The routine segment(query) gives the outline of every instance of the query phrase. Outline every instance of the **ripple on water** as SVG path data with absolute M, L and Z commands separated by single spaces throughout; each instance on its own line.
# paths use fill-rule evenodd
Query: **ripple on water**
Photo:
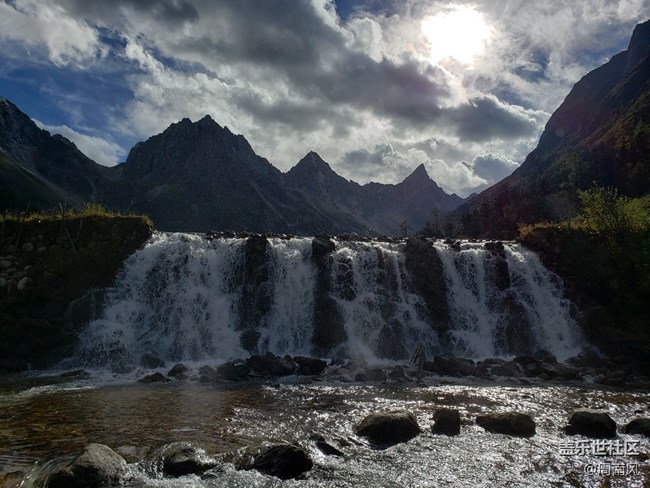
M 227 468 L 207 479 L 189 476 L 176 480 L 150 480 L 133 465 L 135 477 L 129 486 L 193 487 L 248 486 L 414 487 L 418 486 L 483 487 L 601 487 L 607 477 L 584 474 L 585 466 L 604 464 L 639 465 L 639 475 L 611 477 L 611 486 L 643 486 L 643 477 L 648 478 L 648 460 L 632 457 L 561 456 L 559 443 L 568 439 L 560 431 L 574 407 L 605 408 L 620 426 L 641 410 L 648 414 L 648 395 L 643 393 L 609 391 L 586 386 L 530 386 L 457 384 L 426 386 L 305 384 L 245 385 L 225 387 L 195 383 L 173 383 L 164 385 L 121 385 L 56 387 L 40 387 L 0 396 L 0 481 L 6 484 L 25 474 L 36 461 L 79 451 L 89 442 L 100 442 L 115 448 L 127 445 L 134 457 L 172 441 L 190 440 L 204 444 L 212 454 L 266 442 L 297 442 L 307 447 L 316 464 L 305 480 L 283 482 L 252 472 L 238 472 Z M 410 442 L 378 450 L 354 434 L 354 425 L 370 412 L 405 408 L 414 412 L 424 432 Z M 531 414 L 537 423 L 537 434 L 529 440 L 488 433 L 474 424 L 475 415 L 501 411 L 517 411 Z M 443 406 L 460 409 L 463 424 L 459 437 L 435 436 L 429 431 L 435 409 Z M 318 434 L 345 452 L 343 458 L 322 455 L 311 439 Z M 650 452 L 650 440 L 637 437 L 640 451 Z M 620 441 L 633 439 L 621 434 Z

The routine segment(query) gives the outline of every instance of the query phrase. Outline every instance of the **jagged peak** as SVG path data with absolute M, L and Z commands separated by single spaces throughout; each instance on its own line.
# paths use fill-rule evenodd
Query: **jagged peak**
M 424 164 L 422 163 L 402 182 L 413 181 L 428 180 L 433 181 L 429 176 Z
M 637 25 L 634 30 L 628 47 L 627 61 L 625 71 L 628 72 L 634 68 L 638 63 L 646 57 L 650 51 L 650 20 Z
M 333 172 L 333 170 L 329 164 L 321 158 L 319 154 L 313 151 L 311 151 L 301 159 L 293 169 L 298 168 L 308 167 L 320 171 Z

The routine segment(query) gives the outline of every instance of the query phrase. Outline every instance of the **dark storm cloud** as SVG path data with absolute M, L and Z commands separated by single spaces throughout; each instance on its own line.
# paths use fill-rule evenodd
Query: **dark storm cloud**
M 513 107 L 501 104 L 495 97 L 487 96 L 471 100 L 470 103 L 446 110 L 446 117 L 456 128 L 457 135 L 462 139 L 479 142 L 494 139 L 516 139 L 535 135 L 539 125 L 538 121 Z
M 104 0 L 100 1 L 78 0 L 60 0 L 60 4 L 71 14 L 97 21 L 112 21 L 117 19 L 124 9 L 148 15 L 168 25 L 180 24 L 190 21 L 198 20 L 199 14 L 195 6 L 189 0 Z

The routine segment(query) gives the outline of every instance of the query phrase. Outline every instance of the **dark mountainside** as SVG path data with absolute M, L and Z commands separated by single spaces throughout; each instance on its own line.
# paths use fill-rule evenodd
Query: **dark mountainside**
M 609 62 L 584 76 L 575 86 L 548 122 L 537 147 L 513 174 L 470 200 L 454 211 L 452 216 L 457 232 L 463 235 L 508 238 L 516 235 L 518 224 L 532 223 L 547 220 L 562 220 L 575 216 L 577 209 L 577 190 L 591 188 L 593 184 L 616 187 L 621 194 L 633 197 L 642 196 L 650 191 L 650 21 L 636 26 L 628 50 L 611 58 Z
M 86 202 L 102 203 L 114 209 L 149 214 L 160 230 L 187 231 L 221 230 L 307 234 L 328 233 L 397 234 L 403 221 L 412 229 L 422 228 L 435 210 L 444 215 L 462 203 L 462 198 L 444 193 L 421 166 L 403 182 L 396 185 L 370 184 L 362 186 L 338 176 L 316 153 L 310 153 L 285 175 L 265 159 L 257 156 L 245 138 L 218 124 L 208 116 L 195 123 L 184 119 L 133 148 L 124 164 L 109 168 L 98 165 L 85 156 L 68 140 L 39 129 L 31 120 L 10 102 L 0 99 L 0 170 L 3 207 L 23 211 L 29 202 L 33 210 L 51 208 L 63 201 L 75 207 Z
M 29 202 L 32 209 L 48 208 L 56 206 L 59 202 L 77 205 L 84 202 L 101 200 L 107 185 L 109 173 L 106 168 L 92 161 L 79 151 L 73 143 L 59 135 L 52 136 L 46 131 L 39 129 L 30 118 L 9 102 L 0 97 L 0 208 L 13 208 L 24 211 Z

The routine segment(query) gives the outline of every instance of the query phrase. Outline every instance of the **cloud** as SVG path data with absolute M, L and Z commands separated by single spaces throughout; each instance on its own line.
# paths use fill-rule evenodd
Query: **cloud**
M 75 144 L 80 151 L 94 161 L 104 166 L 114 166 L 120 162 L 124 155 L 122 147 L 113 142 L 104 139 L 100 137 L 81 133 L 67 126 L 54 126 L 45 124 L 37 120 L 33 120 L 39 127 L 53 134 L 58 134 L 64 136 Z
M 100 49 L 97 33 L 82 20 L 78 20 L 68 17 L 60 6 L 47 2 L 41 2 L 37 0 L 17 0 L 13 3 L 6 2 L 0 3 L 0 38 L 12 41 L 19 41 L 33 47 L 45 47 L 51 60 L 55 65 L 60 66 L 70 63 L 79 63 L 86 59 L 95 57 L 99 53 Z
M 467 64 L 431 59 L 431 45 L 421 30 L 422 19 L 461 4 L 452 1 L 396 0 L 279 0 L 271 3 L 254 0 L 113 0 L 93 3 L 85 0 L 17 0 L 0 4 L 0 54 L 16 62 L 15 47 L 41 52 L 73 81 L 56 87 L 67 98 L 57 97 L 67 117 L 54 125 L 85 134 L 102 134 L 104 143 L 97 159 L 116 161 L 116 142 L 126 150 L 135 137 L 145 139 L 184 117 L 198 120 L 207 114 L 248 139 L 255 151 L 285 171 L 311 150 L 315 150 L 338 171 L 357 182 L 399 182 L 422 162 L 442 188 L 463 194 L 482 188 L 510 172 L 534 148 L 545 123 L 576 80 L 626 46 L 634 25 L 650 12 L 650 0 L 550 0 L 544 3 L 521 0 L 477 0 L 471 4 L 490 27 L 490 46 Z M 120 95 L 107 104 L 101 94 L 75 82 L 82 73 L 92 73 L 98 80 L 106 70 Z M 97 116 L 89 118 L 90 104 L 74 104 L 75 89 L 87 100 L 110 106 L 103 125 Z M 52 87 L 51 76 L 44 77 L 42 91 Z

